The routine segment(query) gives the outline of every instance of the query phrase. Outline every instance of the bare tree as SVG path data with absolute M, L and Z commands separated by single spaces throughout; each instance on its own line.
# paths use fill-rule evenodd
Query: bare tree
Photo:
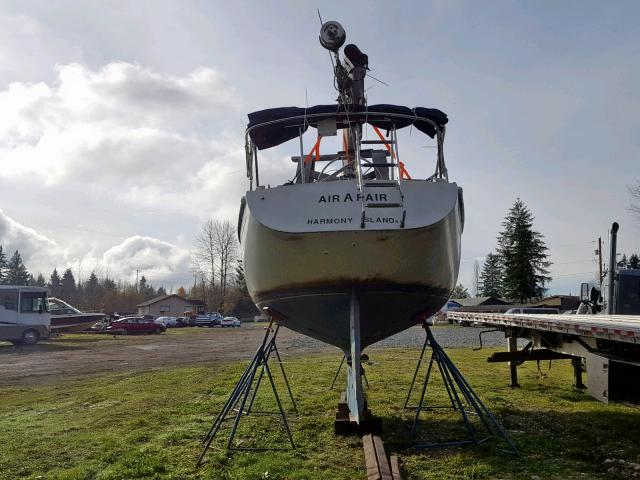
M 203 223 L 194 240 L 194 250 L 192 256 L 192 262 L 195 273 L 202 278 L 206 278 L 211 293 L 212 303 L 219 307 L 224 303 L 229 287 L 237 252 L 237 241 L 233 224 L 227 220 L 220 220 L 210 219 Z
M 209 219 L 202 224 L 194 239 L 194 250 L 192 254 L 192 266 L 195 274 L 202 278 L 206 278 L 210 286 L 212 295 L 215 295 L 216 266 L 218 262 L 218 254 L 216 246 L 216 223 L 213 219 Z
M 473 269 L 473 282 L 472 287 L 474 297 L 477 297 L 479 295 L 480 287 L 480 267 L 478 259 L 474 260 Z
M 635 185 L 631 185 L 627 187 L 629 194 L 631 197 L 631 204 L 629 210 L 640 222 L 640 181 Z
M 236 233 L 233 224 L 227 220 L 215 222 L 215 239 L 216 249 L 219 260 L 219 271 L 221 295 L 221 301 L 224 302 L 226 296 L 232 270 L 235 263 L 237 250 L 237 244 Z

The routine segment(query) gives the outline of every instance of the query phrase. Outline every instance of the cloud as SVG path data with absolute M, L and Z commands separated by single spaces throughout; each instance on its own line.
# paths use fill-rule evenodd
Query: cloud
M 194 218 L 200 220 L 214 216 L 235 218 L 239 200 L 245 189 L 243 136 L 239 110 L 242 102 L 234 88 L 217 71 L 200 66 L 184 76 L 166 75 L 132 63 L 114 62 L 94 70 L 78 63 L 56 66 L 57 79 L 50 83 L 13 83 L 0 94 L 0 160 L 0 180 L 32 187 L 34 183 L 52 193 L 73 189 L 75 195 L 88 199 L 112 198 L 109 210 L 125 211 L 130 215 L 144 215 L 150 210 Z M 72 222 L 86 223 L 86 218 L 71 219 Z M 278 161 L 264 171 L 278 169 Z M 82 209 L 74 208 L 69 215 Z
M 95 70 L 77 63 L 56 66 L 56 80 L 49 83 L 11 83 L 0 95 L 0 184 L 12 189 L 32 189 L 46 211 L 32 216 L 36 228 L 54 232 L 65 248 L 36 230 L 22 225 L 5 215 L 0 215 L 0 243 L 9 249 L 19 249 L 29 270 L 47 273 L 54 268 L 72 267 L 77 276 L 85 276 L 93 269 L 104 275 L 131 280 L 138 270 L 151 281 L 168 284 L 181 284 L 190 279 L 187 248 L 170 242 L 176 231 L 163 230 L 173 215 L 176 228 L 187 226 L 195 230 L 199 220 L 213 216 L 234 218 L 245 187 L 244 154 L 238 95 L 216 70 L 200 67 L 182 76 L 164 74 L 130 63 L 114 62 Z M 178 230 L 178 240 L 190 237 L 193 231 Z M 78 236 L 77 231 L 86 231 L 86 235 Z
M 114 188 L 127 191 L 155 185 L 157 191 L 184 191 L 193 176 L 216 163 L 216 159 L 228 157 L 228 152 L 215 149 L 221 143 L 214 141 L 216 136 L 225 136 L 227 115 L 236 115 L 237 95 L 216 71 L 201 67 L 182 77 L 163 75 L 130 63 L 109 63 L 96 72 L 78 64 L 57 66 L 58 77 L 54 85 L 14 83 L 0 93 L 0 151 L 3 161 L 0 177 L 23 180 L 39 176 L 50 186 L 66 182 L 96 182 L 91 188 Z M 243 165 L 241 155 L 236 165 Z
M 153 237 L 134 235 L 100 253 L 92 252 L 76 255 L 61 247 L 58 243 L 39 232 L 16 221 L 0 210 L 0 244 L 9 258 L 17 249 L 29 271 L 33 273 L 41 272 L 47 276 L 54 268 L 61 270 L 71 267 L 77 277 L 86 277 L 90 271 L 95 270 L 101 275 L 107 275 L 113 278 L 131 281 L 136 278 L 136 270 L 156 285 L 164 284 L 168 285 L 181 284 L 190 281 L 189 250 Z
M 67 251 L 61 247 L 53 240 L 31 228 L 25 226 L 17 222 L 0 210 L 0 243 L 3 247 L 4 252 L 9 258 L 15 250 L 19 250 L 24 263 L 29 267 L 32 265 L 42 268 L 50 268 L 56 264 L 64 264 L 68 255 Z
M 173 278 L 186 278 L 189 271 L 189 251 L 167 242 L 158 239 L 136 235 L 107 250 L 102 257 L 102 265 L 106 272 L 115 274 L 129 279 L 135 277 L 137 270 L 154 282 L 169 281 Z

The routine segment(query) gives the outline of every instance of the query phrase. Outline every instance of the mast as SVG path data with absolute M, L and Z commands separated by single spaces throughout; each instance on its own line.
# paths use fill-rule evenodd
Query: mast
M 322 24 L 319 39 L 322 46 L 329 51 L 334 70 L 334 85 L 338 92 L 338 103 L 341 109 L 345 111 L 348 119 L 348 112 L 353 111 L 355 106 L 366 107 L 364 81 L 368 67 L 368 56 L 361 51 L 355 44 L 347 44 L 343 50 L 343 62 L 340 57 L 340 49 L 346 40 L 346 32 L 338 21 L 329 21 Z M 353 124 L 349 121 L 347 132 L 345 150 L 346 155 L 352 165 L 357 182 L 359 192 L 363 192 L 363 183 L 360 159 L 360 143 L 362 136 L 362 126 L 358 124 Z M 353 157 L 350 156 L 350 149 L 353 149 Z

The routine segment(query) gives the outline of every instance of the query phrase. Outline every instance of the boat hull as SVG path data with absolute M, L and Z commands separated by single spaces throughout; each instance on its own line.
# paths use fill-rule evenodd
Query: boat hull
M 81 331 L 89 328 L 96 323 L 104 319 L 105 315 L 98 313 L 82 313 L 78 314 L 51 315 L 51 331 L 56 333 Z
M 284 315 L 286 327 L 348 351 L 350 344 L 350 301 L 352 293 L 357 293 L 360 306 L 360 339 L 363 348 L 409 327 L 425 316 L 430 316 L 446 303 L 457 279 L 463 215 L 461 193 L 455 184 L 427 182 L 408 182 L 403 187 L 404 205 L 402 209 L 392 207 L 365 211 L 365 228 L 361 228 L 362 202 L 315 202 L 313 200 L 355 198 L 355 183 L 347 182 L 286 186 L 248 193 L 240 224 L 245 274 L 249 293 L 260 308 L 269 307 Z M 386 194 L 386 201 L 392 201 L 397 189 L 378 188 L 375 195 Z M 331 223 L 315 223 L 315 219 L 332 219 Z M 405 225 L 400 224 L 403 209 L 405 213 Z

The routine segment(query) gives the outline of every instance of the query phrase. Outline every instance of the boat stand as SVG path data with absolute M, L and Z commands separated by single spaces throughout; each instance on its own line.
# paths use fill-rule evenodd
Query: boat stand
M 427 322 L 423 321 L 426 337 L 403 408 L 408 409 L 415 408 L 415 414 L 410 433 L 410 437 L 414 448 L 421 449 L 432 449 L 473 444 L 478 445 L 483 443 L 495 436 L 502 438 L 507 444 L 511 452 L 518 454 L 518 450 L 503 427 L 482 402 L 471 386 L 435 339 Z M 421 411 L 425 410 L 444 409 L 451 409 L 460 413 L 468 436 L 468 439 L 444 442 L 421 443 L 416 440 L 416 435 Z M 426 394 L 434 363 L 437 367 L 442 378 L 450 404 L 429 406 L 425 405 Z M 432 351 L 422 386 L 418 405 L 413 407 L 408 405 L 427 347 Z M 480 431 L 471 423 L 470 415 L 477 416 L 486 430 L 486 434 Z
M 276 345 L 276 340 L 280 325 L 274 323 L 273 314 L 261 344 L 253 358 L 244 371 L 225 404 L 223 408 L 215 419 L 203 440 L 204 447 L 198 459 L 197 466 L 200 466 L 215 437 L 219 432 L 223 424 L 227 420 L 234 419 L 226 446 L 227 450 L 273 450 L 294 449 L 295 445 L 283 406 L 277 391 L 269 363 L 270 356 L 275 353 L 295 413 L 298 413 L 297 406 L 293 397 L 288 379 L 285 372 L 283 364 Z M 233 444 L 241 418 L 250 415 L 279 415 L 287 435 L 291 448 L 238 447 Z M 265 375 L 271 386 L 278 409 L 276 412 L 256 411 L 252 410 L 259 388 Z

